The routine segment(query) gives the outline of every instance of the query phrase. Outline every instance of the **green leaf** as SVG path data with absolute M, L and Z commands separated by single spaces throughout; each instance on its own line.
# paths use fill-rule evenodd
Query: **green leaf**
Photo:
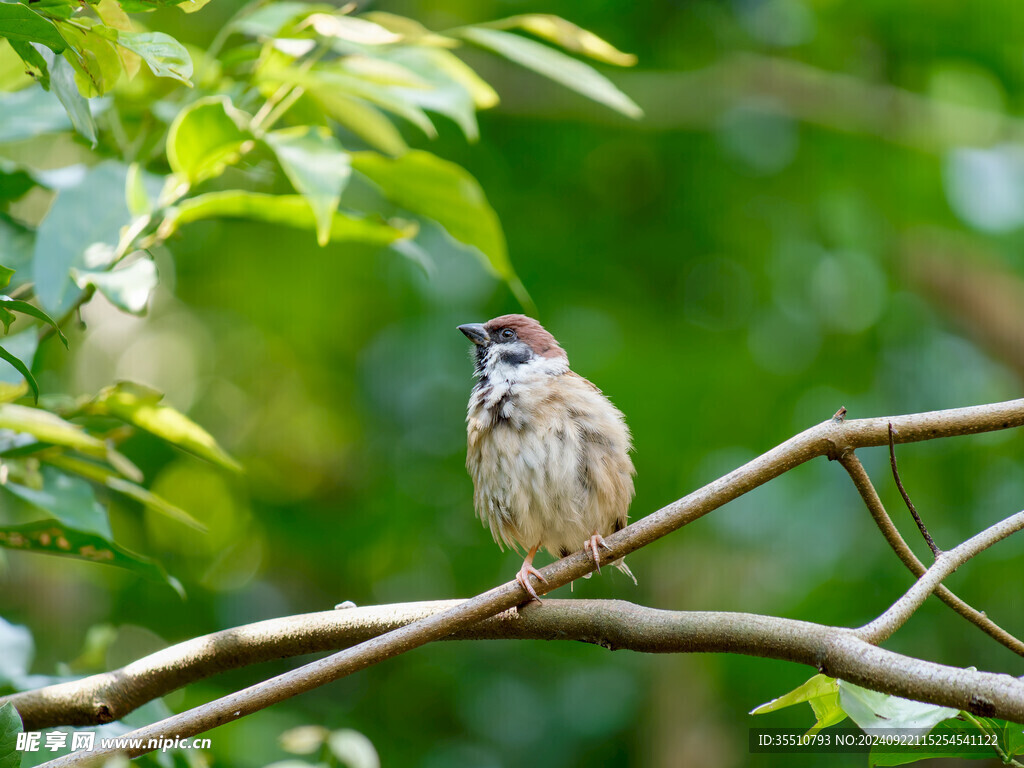
M 75 71 L 78 88 L 82 95 L 91 98 L 106 93 L 115 85 L 123 70 L 122 61 L 112 43 L 95 30 L 107 28 L 100 26 L 90 30 L 64 22 L 58 22 L 60 31 L 67 41 L 68 45 L 63 54 Z
M 87 461 L 63 454 L 44 457 L 46 462 L 66 472 L 76 474 L 89 480 L 103 485 L 109 489 L 133 499 L 152 511 L 167 516 L 201 532 L 207 532 L 208 528 L 184 510 L 141 486 L 121 477 L 115 472 L 102 465 Z
M 16 271 L 0 264 L 0 289 L 6 288 L 10 283 L 11 279 Z
M 354 153 L 352 157 L 353 168 L 363 174 L 380 187 L 386 196 L 402 207 L 435 220 L 455 239 L 478 250 L 482 255 L 485 263 L 497 275 L 507 281 L 524 305 L 531 306 L 532 302 L 515 273 L 508 256 L 505 238 L 497 215 L 489 204 L 478 182 L 460 166 L 441 159 L 428 152 L 415 150 L 393 159 L 369 152 Z
M 637 61 L 636 56 L 622 52 L 593 33 L 557 16 L 549 14 L 523 14 L 484 24 L 479 26 L 495 29 L 522 29 L 574 53 L 580 54 L 613 65 L 627 67 L 635 65 Z
M 323 103 L 338 93 L 365 101 L 413 123 L 429 137 L 434 138 L 438 134 L 429 118 L 416 104 L 399 95 L 392 87 L 350 74 L 335 65 L 326 65 L 307 72 L 291 67 L 268 68 L 262 75 L 267 80 L 301 85 Z
M 53 467 L 44 466 L 41 470 L 43 484 L 41 488 L 33 488 L 8 481 L 1 488 L 45 512 L 62 523 L 77 530 L 98 535 L 109 541 L 113 536 L 105 509 L 96 501 L 92 486 L 84 480 L 64 473 Z
M 98 290 L 115 306 L 125 312 L 136 315 L 145 315 L 149 299 L 158 282 L 157 270 L 153 261 L 142 252 L 136 252 L 129 257 L 138 257 L 126 266 L 107 271 L 72 270 L 73 279 L 81 289 L 91 284 Z
M 167 583 L 183 597 L 184 593 L 179 581 L 167 574 L 163 567 L 154 561 L 136 554 L 98 536 L 64 527 L 53 521 L 41 521 L 21 526 L 0 527 L 0 546 L 8 548 L 62 556 L 115 566 L 129 570 L 152 580 Z
M 82 96 L 75 81 L 75 71 L 71 64 L 62 56 L 55 56 L 51 55 L 50 65 L 52 89 L 64 107 L 75 130 L 89 141 L 95 149 L 97 142 L 97 128 L 88 101 Z
M 916 747 L 901 745 L 877 745 L 872 747 L 868 761 L 869 766 L 896 766 L 934 758 L 958 759 L 985 759 L 994 760 L 998 754 L 992 746 L 978 742 L 991 732 L 998 733 L 1002 721 L 993 721 L 986 718 L 976 718 L 985 725 L 995 725 L 994 730 L 987 732 L 978 728 L 972 723 L 959 718 L 953 718 L 938 723 L 930 732 L 937 743 Z M 1001 742 L 1001 746 L 1005 748 L 1005 743 Z
M 105 458 L 107 448 L 104 442 L 86 433 L 82 428 L 67 421 L 56 415 L 45 410 L 8 403 L 0 404 L 0 429 L 7 429 L 17 432 L 30 434 L 43 443 L 63 446 L 77 450 L 85 454 Z
M 6 703 L 0 709 L 0 768 L 19 768 L 21 761 L 21 752 L 16 749 L 17 735 L 23 731 L 22 722 L 17 711 L 11 703 Z
M 36 49 L 33 44 L 22 40 L 8 40 L 11 47 L 21 59 L 32 75 L 46 91 L 50 89 L 50 73 L 48 64 L 41 51 Z M 52 58 L 53 54 L 49 49 L 45 49 Z
M 47 17 L 59 20 L 65 20 L 70 18 L 79 7 L 77 0 L 31 0 L 31 7 L 37 12 Z
M 315 231 L 317 223 L 307 201 L 301 195 L 271 195 L 232 190 L 195 196 L 181 203 L 166 222 L 168 229 L 172 231 L 185 224 L 213 217 L 246 218 Z M 414 236 L 417 230 L 415 224 L 406 221 L 397 226 L 367 218 L 362 218 L 338 211 L 334 213 L 330 233 L 330 241 L 350 240 L 384 245 L 401 238 Z
M 145 174 L 140 163 L 132 163 L 128 168 L 126 176 L 125 196 L 128 209 L 132 216 L 140 216 L 150 213 L 153 208 L 144 180 Z
M 21 3 L 2 2 L 0 6 L 0 36 L 12 41 L 22 41 L 27 43 L 38 42 L 48 47 L 56 53 L 63 52 L 67 45 L 54 23 L 40 15 L 26 5 Z
M 331 732 L 327 738 L 328 747 L 335 759 L 348 768 L 380 768 L 381 762 L 378 754 L 371 740 L 361 732 L 351 729 L 340 729 Z
M 588 65 L 547 46 L 521 36 L 497 30 L 480 27 L 464 27 L 452 32 L 477 45 L 490 50 L 510 60 L 534 71 L 622 114 L 635 119 L 642 117 L 643 112 L 634 102 L 605 77 Z
M 194 102 L 180 112 L 170 126 L 167 141 L 167 157 L 172 170 L 193 185 L 221 174 L 227 166 L 238 161 L 253 136 L 244 128 L 249 119 L 234 107 L 230 99 L 225 96 L 209 96 Z
M 189 54 L 185 47 L 173 37 L 161 32 L 135 32 L 117 31 L 114 39 L 117 44 L 141 57 L 156 76 L 172 78 L 190 86 L 193 72 L 193 63 Z
M 350 97 L 326 88 L 311 94 L 326 113 L 340 124 L 371 146 L 391 155 L 401 155 L 407 151 L 408 147 L 398 130 L 387 118 L 376 109 L 360 99 Z
M 418 46 L 402 46 L 381 54 L 391 61 L 416 72 L 432 87 L 424 88 L 395 87 L 391 89 L 393 94 L 420 107 L 449 117 L 460 127 L 469 141 L 476 141 L 479 136 L 475 110 L 490 108 L 498 103 L 498 97 L 494 90 L 464 63 L 448 50 Z
M 318 5 L 300 2 L 290 2 L 286 1 L 268 4 L 257 8 L 234 23 L 235 30 L 244 34 L 259 37 L 278 37 L 285 26 L 304 18 L 310 14 L 319 11 L 329 12 L 335 9 L 328 5 Z
M 372 46 L 386 45 L 398 42 L 402 39 L 400 35 L 394 33 L 384 27 L 364 18 L 358 18 L 336 12 L 334 13 L 315 13 L 308 16 L 307 21 L 320 36 L 335 38 L 360 45 Z
M 116 35 L 119 29 L 130 33 L 135 30 L 129 17 L 117 0 L 100 0 L 92 6 L 94 11 L 99 17 L 108 30 L 108 35 Z M 118 52 L 126 75 L 130 80 L 136 76 L 141 66 L 141 58 L 136 54 L 122 47 Z
M 427 46 L 451 48 L 459 47 L 458 41 L 433 32 L 416 20 L 388 12 L 378 11 L 371 11 L 361 15 L 360 18 L 371 21 L 401 36 L 404 42 Z
M 10 326 L 16 319 L 14 314 L 0 305 L 0 323 L 2 323 L 4 327 L 4 334 L 9 334 Z M 0 297 L 1 299 L 6 297 Z
M 351 173 L 349 156 L 334 136 L 324 128 L 299 127 L 269 133 L 263 138 L 274 152 L 285 173 L 296 190 L 307 200 L 315 218 L 318 243 L 323 247 L 330 239 L 334 214 Z
M 840 680 L 838 684 L 840 693 L 840 704 L 848 716 L 863 730 L 881 727 L 890 728 L 923 729 L 928 730 L 943 720 L 956 716 L 957 710 L 914 701 L 862 688 L 846 681 Z
M 71 268 L 88 269 L 98 267 L 96 263 L 87 263 L 86 251 L 97 242 L 113 247 L 119 240 L 121 228 L 131 221 L 124 194 L 127 169 L 120 163 L 105 161 L 91 168 L 76 186 L 60 190 L 47 215 L 39 226 L 34 246 L 32 271 L 38 300 L 52 316 L 61 316 L 70 308 L 79 291 L 70 277 Z
M 804 702 L 809 703 L 816 717 L 816 722 L 806 733 L 813 734 L 822 729 L 840 722 L 847 717 L 839 705 L 838 681 L 823 674 L 819 674 L 812 677 L 792 691 L 752 710 L 750 714 L 757 715 L 775 711 Z
M 149 432 L 164 440 L 208 461 L 233 471 L 241 471 L 242 467 L 218 445 L 212 436 L 184 415 L 171 407 L 160 403 L 162 394 L 145 386 L 129 382 L 122 382 L 102 390 L 86 409 L 93 414 L 114 416 Z
M 70 125 L 69 119 L 61 104 L 52 98 L 52 95 L 39 88 L 26 88 L 12 93 L 0 93 L 0 143 L 4 143 L 33 138 L 41 134 L 56 133 L 66 130 Z
M 68 348 L 68 341 L 56 322 L 46 313 L 42 310 L 27 302 L 20 300 L 11 299 L 5 296 L 0 296 L 0 308 L 8 312 L 13 311 L 23 313 L 42 321 L 53 327 L 65 347 Z
M 28 367 L 18 358 L 0 345 L 0 358 L 6 361 L 18 371 L 22 375 L 33 394 L 34 399 L 38 401 L 39 392 L 37 383 Z

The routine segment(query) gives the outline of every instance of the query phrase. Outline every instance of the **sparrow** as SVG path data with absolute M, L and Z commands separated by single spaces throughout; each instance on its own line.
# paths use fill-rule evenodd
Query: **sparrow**
M 527 553 L 516 579 L 532 600 L 540 600 L 529 576 L 547 582 L 532 563 L 540 547 L 557 557 L 565 557 L 582 546 L 600 568 L 599 548 L 610 549 L 603 537 L 626 527 L 628 507 L 634 494 L 631 436 L 623 415 L 596 386 L 570 369 L 567 354 L 549 332 L 530 317 L 511 313 L 485 322 L 457 326 L 473 343 L 474 373 L 477 379 L 469 398 L 467 421 L 467 468 L 474 484 L 474 509 L 497 543 Z M 637 583 L 631 571 L 621 558 L 611 563 Z

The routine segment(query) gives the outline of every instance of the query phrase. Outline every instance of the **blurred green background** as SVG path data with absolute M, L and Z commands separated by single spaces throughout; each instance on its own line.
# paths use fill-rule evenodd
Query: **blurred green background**
M 577 371 L 597 383 L 625 413 L 636 440 L 637 520 L 847 406 L 851 419 L 1019 398 L 1024 370 L 1024 36 L 1024 10 L 1013 0 L 984 3 L 798 0 L 644 3 L 465 0 L 461 2 L 379 2 L 374 8 L 409 15 L 436 29 L 526 12 L 561 14 L 640 58 L 635 70 L 608 73 L 648 114 L 634 124 L 533 75 L 469 52 L 471 62 L 501 93 L 502 105 L 481 115 L 481 141 L 471 145 L 443 118 L 438 141 L 406 138 L 473 172 L 502 220 L 515 267 Z M 33 630 L 40 673 L 76 656 L 91 625 L 125 625 L 107 663 L 120 664 L 157 647 L 226 627 L 351 601 L 361 605 L 470 596 L 513 577 L 519 558 L 499 551 L 472 513 L 472 486 L 464 468 L 464 409 L 472 381 L 466 341 L 454 326 L 521 309 L 506 288 L 439 230 L 428 234 L 433 275 L 389 252 L 343 243 L 319 249 L 310 234 L 247 222 L 206 222 L 185 230 L 159 264 L 162 282 L 148 318 L 131 319 L 95 299 L 68 355 L 52 349 L 39 367 L 41 388 L 78 394 L 126 377 L 153 385 L 217 437 L 247 468 L 237 479 L 142 439 L 124 448 L 164 495 L 208 523 L 206 537 L 127 507 L 113 517 L 118 540 L 159 559 L 186 585 L 188 600 L 126 572 L 57 559 L 7 552 L 0 605 L 5 618 Z M 212 732 L 212 763 L 248 768 L 286 757 L 275 739 L 291 725 L 357 728 L 372 740 L 387 767 L 815 765 L 822 756 L 747 755 L 747 730 L 754 726 L 810 725 L 806 707 L 754 719 L 747 711 L 805 681 L 814 671 L 785 663 L 722 655 L 645 656 L 579 644 L 511 641 L 433 644 Z M 640 588 L 613 572 L 556 592 L 556 597 L 619 598 L 664 609 L 745 611 L 851 626 L 875 617 L 910 585 L 910 576 L 885 544 L 842 469 L 820 458 L 630 557 Z M 948 548 L 1024 505 L 1024 436 L 1019 431 L 917 444 L 900 449 L 904 482 L 939 544 Z M 932 600 L 885 647 L 940 662 L 1024 675 L 1023 661 Z M 1010 538 L 947 580 L 953 590 L 1017 636 L 1024 634 L 1021 581 L 1024 541 Z M 203 46 L 238 6 L 219 0 L 194 17 L 163 11 L 149 25 Z M 294 660 L 222 675 L 168 698 L 173 710 L 193 706 L 301 663 Z M 888 476 L 886 452 L 861 452 L 886 505 L 923 561 L 929 559 Z M 863 765 L 863 755 L 828 755 L 829 765 Z

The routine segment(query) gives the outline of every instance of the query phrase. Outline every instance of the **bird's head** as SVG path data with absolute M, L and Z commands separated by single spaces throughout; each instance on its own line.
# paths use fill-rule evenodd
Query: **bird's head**
M 498 371 L 511 380 L 529 372 L 561 373 L 568 369 L 567 355 L 550 333 L 534 319 L 523 315 L 513 314 L 497 317 L 483 324 L 464 324 L 457 328 L 474 343 L 476 374 L 484 378 Z

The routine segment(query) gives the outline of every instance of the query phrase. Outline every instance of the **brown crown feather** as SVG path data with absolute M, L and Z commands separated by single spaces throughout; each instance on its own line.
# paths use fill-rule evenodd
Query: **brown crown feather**
M 502 328 L 510 328 L 515 331 L 519 339 L 528 345 L 538 356 L 546 358 L 567 358 L 565 351 L 561 348 L 553 336 L 534 319 L 520 314 L 511 314 L 497 317 L 487 322 L 485 328 L 493 339 Z

